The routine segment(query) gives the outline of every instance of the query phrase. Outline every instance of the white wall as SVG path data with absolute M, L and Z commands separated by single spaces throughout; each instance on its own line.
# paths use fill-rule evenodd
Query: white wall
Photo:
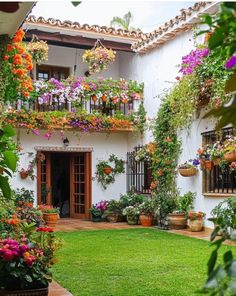
M 148 118 L 155 118 L 161 102 L 160 96 L 165 89 L 171 88 L 176 80 L 175 78 L 180 75 L 178 66 L 181 62 L 181 57 L 189 53 L 194 48 L 194 44 L 192 36 L 192 31 L 181 34 L 182 35 L 158 48 L 152 50 L 146 54 L 134 55 L 127 53 L 123 54 L 120 60 L 120 72 L 121 76 L 127 79 L 134 79 L 140 82 L 144 82 L 144 103 L 147 113 Z M 195 120 L 189 130 L 184 130 L 179 133 L 179 136 L 182 140 L 182 152 L 180 156 L 179 162 L 184 162 L 191 158 L 195 157 L 197 149 L 201 146 L 202 140 L 201 132 L 214 129 L 214 125 L 210 120 L 206 120 L 196 116 Z M 200 169 L 196 177 L 186 178 L 178 175 L 177 184 L 182 194 L 188 191 L 197 192 L 197 197 L 194 205 L 195 210 L 204 211 L 209 219 L 211 209 L 223 199 L 212 197 L 204 197 L 202 194 L 202 173 Z M 132 151 L 133 147 L 141 142 L 139 138 L 129 138 L 128 145 L 129 151 Z M 141 141 L 142 144 L 150 142 L 153 138 L 151 131 L 147 131 Z M 210 222 L 206 220 L 206 226 L 213 226 Z M 199 36 L 200 43 L 203 36 Z
M 127 135 L 125 132 L 121 133 L 112 133 L 108 134 L 104 133 L 89 133 L 89 134 L 78 132 L 79 133 L 67 132 L 64 134 L 69 140 L 71 147 L 93 147 L 92 158 L 92 175 L 93 179 L 92 184 L 92 203 L 96 203 L 103 199 L 109 200 L 110 199 L 118 199 L 120 194 L 126 193 L 126 174 L 121 174 L 116 177 L 115 183 L 108 186 L 107 190 L 103 190 L 102 188 L 95 178 L 96 165 L 99 160 L 107 160 L 111 154 L 115 154 L 119 158 L 126 160 L 127 144 Z M 19 172 L 22 168 L 26 169 L 29 163 L 33 158 L 27 154 L 33 152 L 35 156 L 35 146 L 52 146 L 63 147 L 59 132 L 54 132 L 52 138 L 49 140 L 43 137 L 44 132 L 41 130 L 41 136 L 36 136 L 32 134 L 27 134 L 25 130 L 21 129 L 19 136 L 22 149 L 18 168 Z M 12 184 L 13 188 L 20 188 L 24 187 L 30 190 L 34 190 L 36 199 L 37 185 L 36 179 L 33 181 L 29 178 L 22 180 L 17 172 L 12 179 Z M 35 175 L 37 170 L 35 169 Z
M 84 50 L 80 49 L 66 47 L 50 45 L 49 46 L 48 61 L 43 62 L 43 64 L 48 65 L 58 66 L 65 67 L 69 67 L 70 69 L 70 74 L 75 74 L 75 76 L 84 76 L 84 74 L 88 69 L 88 68 L 87 64 L 82 61 L 82 57 Z M 91 76 L 93 78 L 100 76 L 98 77 L 113 77 L 111 78 L 116 79 L 120 78 L 119 67 L 119 53 L 117 53 L 116 59 L 108 68 L 108 69 L 103 71 L 98 74 L 95 74 Z M 76 73 L 74 73 L 74 65 L 76 65 Z

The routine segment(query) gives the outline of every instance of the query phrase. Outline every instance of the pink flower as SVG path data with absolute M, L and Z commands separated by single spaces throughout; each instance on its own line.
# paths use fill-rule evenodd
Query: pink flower
M 44 137 L 48 140 L 52 137 L 52 133 L 50 132 L 46 132 L 48 133 L 44 134 Z
M 40 131 L 38 129 L 34 129 L 33 131 L 32 129 L 32 133 L 37 136 L 41 135 L 40 134 Z

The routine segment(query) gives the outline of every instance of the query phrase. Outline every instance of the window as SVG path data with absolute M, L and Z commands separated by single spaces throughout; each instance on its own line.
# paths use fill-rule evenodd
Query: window
M 203 172 L 203 193 L 230 194 L 235 194 L 236 192 L 236 173 L 234 172 L 229 172 L 231 171 L 227 168 L 223 170 L 222 170 L 220 166 L 216 165 L 215 165 L 212 170 Z M 225 128 L 218 134 L 214 131 L 213 131 L 202 133 L 202 139 L 203 145 L 208 144 L 212 144 L 218 140 L 223 141 L 227 137 L 225 136 L 233 134 L 233 129 L 231 128 Z
M 152 177 L 151 167 L 151 163 L 150 160 L 136 161 L 135 159 L 136 153 L 145 147 L 142 146 L 138 146 L 134 148 L 134 151 L 130 152 L 127 153 L 127 191 L 133 191 L 139 193 L 146 194 L 150 194 L 150 188 Z
M 37 79 L 42 80 L 49 80 L 50 78 L 54 78 L 58 80 L 66 79 L 69 75 L 69 68 L 64 67 L 60 67 L 47 65 L 38 65 L 37 68 Z

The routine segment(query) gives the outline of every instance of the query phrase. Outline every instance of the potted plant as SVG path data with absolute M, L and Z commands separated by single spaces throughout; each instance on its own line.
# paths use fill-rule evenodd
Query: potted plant
M 41 210 L 43 213 L 43 218 L 47 226 L 48 225 L 50 227 L 55 227 L 59 219 L 59 209 L 54 207 L 50 205 L 45 205 L 43 204 L 38 206 L 39 210 Z
M 197 194 L 190 191 L 181 196 L 178 196 L 176 199 L 176 210 L 169 214 L 168 215 L 169 227 L 172 229 L 183 229 L 187 227 L 187 214 L 193 207 L 193 203 L 196 195 Z
M 122 206 L 120 202 L 121 201 L 114 200 L 110 200 L 107 206 L 107 210 L 105 211 L 103 216 L 108 220 L 108 222 L 116 223 L 117 222 L 121 219 L 122 211 Z
M 190 177 L 196 175 L 197 171 L 197 166 L 199 163 L 199 161 L 195 159 L 194 160 L 190 160 L 184 163 L 179 165 L 178 170 L 181 176 L 188 177 Z
M 52 228 L 44 227 L 35 228 L 34 226 L 29 227 L 27 223 L 23 224 L 19 224 L 13 227 L 17 228 L 13 238 L 8 237 L 5 239 L 0 240 L 0 263 L 1 267 L 0 272 L 0 294 L 4 296 L 11 296 L 9 295 L 20 296 L 24 295 L 33 296 L 48 296 L 48 285 L 52 280 L 52 275 L 50 269 L 55 262 L 54 255 L 55 251 L 60 247 L 60 243 L 53 232 Z M 16 231 L 20 231 L 23 236 L 18 236 Z
M 210 159 L 210 149 L 209 145 L 206 145 L 206 146 L 199 148 L 197 151 L 198 158 L 201 166 L 201 170 L 202 169 L 210 170 L 213 169 L 214 165 L 214 164 Z
M 140 223 L 143 226 L 152 226 L 153 224 L 154 219 L 154 215 L 156 207 L 153 199 L 148 199 L 142 203 L 139 207 L 140 215 L 139 217 Z
M 210 159 L 213 163 L 215 165 L 219 165 L 223 157 L 223 149 L 222 149 L 223 147 L 221 143 L 219 142 L 221 141 L 218 141 L 214 143 L 209 149 Z
M 204 222 L 205 213 L 201 212 L 190 211 L 188 214 L 189 224 L 190 230 L 193 232 L 198 232 L 203 230 Z
M 105 200 L 101 200 L 101 201 L 94 205 L 94 203 L 90 209 L 89 208 L 90 215 L 91 213 L 92 221 L 95 222 L 101 222 L 103 217 L 104 212 L 108 209 L 107 208 L 109 202 Z
M 134 225 L 138 224 L 138 220 L 140 212 L 138 207 L 136 206 L 130 206 L 126 207 L 123 211 L 123 216 L 124 214 L 127 218 L 127 221 L 129 225 Z
M 224 159 L 229 162 L 235 162 L 236 160 L 236 136 L 233 136 L 231 135 L 227 137 L 223 144 Z

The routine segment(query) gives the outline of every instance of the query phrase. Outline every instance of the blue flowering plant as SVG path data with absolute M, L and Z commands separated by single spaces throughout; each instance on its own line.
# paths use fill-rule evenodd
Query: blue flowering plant
M 179 165 L 178 168 L 181 169 L 197 168 L 197 167 L 199 164 L 199 160 L 197 159 L 191 159 Z

